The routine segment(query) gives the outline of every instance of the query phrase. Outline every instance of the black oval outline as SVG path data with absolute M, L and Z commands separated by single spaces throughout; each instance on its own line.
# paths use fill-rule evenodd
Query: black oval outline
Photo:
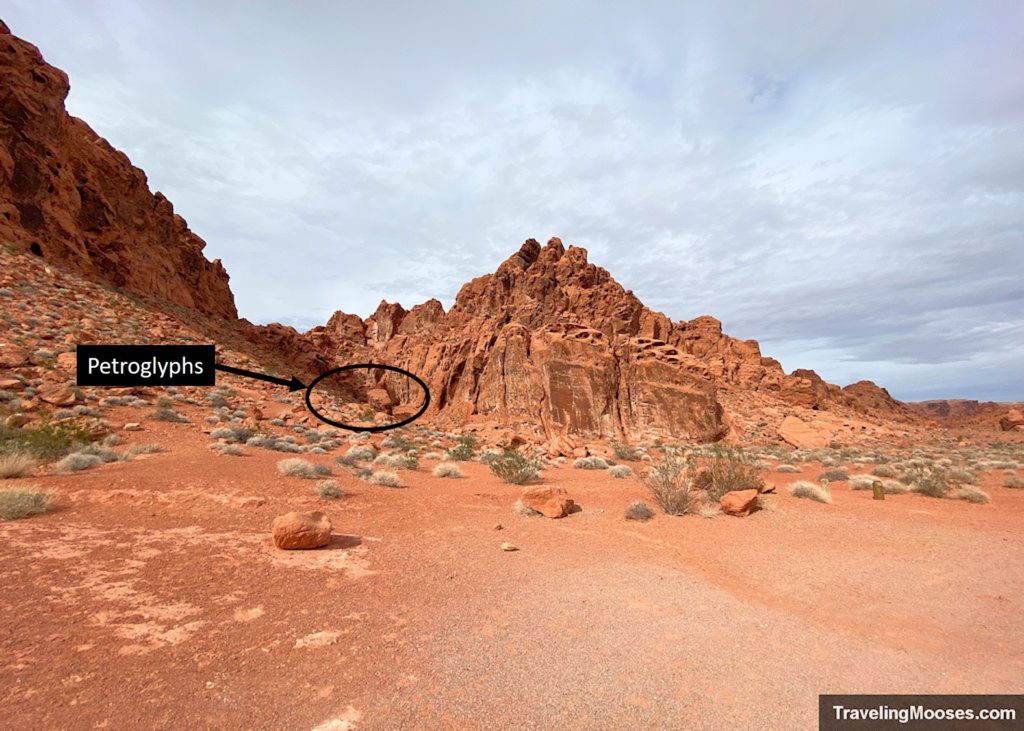
M 364 364 L 350 364 L 329 370 L 316 377 L 306 389 L 305 402 L 308 410 L 319 420 L 336 427 L 355 432 L 379 432 L 401 427 L 414 421 L 424 414 L 429 406 L 431 399 L 429 389 L 423 380 L 414 374 L 401 368 L 385 364 L 366 363 Z M 311 404 L 311 394 L 316 385 L 321 381 L 330 376 L 341 372 L 358 369 L 369 369 L 371 368 L 397 372 L 410 378 L 418 384 L 424 392 L 425 396 L 423 404 L 415 414 L 402 421 L 393 424 L 370 427 L 358 427 L 331 420 L 320 414 Z

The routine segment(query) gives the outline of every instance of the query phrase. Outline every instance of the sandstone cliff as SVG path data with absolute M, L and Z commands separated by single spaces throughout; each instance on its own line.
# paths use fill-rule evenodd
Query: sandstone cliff
M 18 38 L 0 20 L 0 240 L 94 279 L 233 320 L 237 315 L 226 272 L 219 261 L 210 262 L 201 253 L 206 243 L 192 232 L 163 195 L 149 191 L 145 174 L 82 121 L 67 114 L 63 103 L 70 89 L 67 75 L 45 62 L 37 48 Z

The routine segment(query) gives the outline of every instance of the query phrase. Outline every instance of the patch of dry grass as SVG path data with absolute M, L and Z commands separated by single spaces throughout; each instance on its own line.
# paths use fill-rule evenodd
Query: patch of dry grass
M 23 477 L 30 473 L 35 464 L 35 459 L 29 454 L 17 451 L 4 454 L 0 454 L 0 479 L 9 479 Z

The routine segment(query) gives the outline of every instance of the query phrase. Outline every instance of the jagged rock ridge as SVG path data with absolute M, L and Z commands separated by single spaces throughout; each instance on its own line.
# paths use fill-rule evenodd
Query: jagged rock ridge
M 575 433 L 612 438 L 674 437 L 721 438 L 730 426 L 718 395 L 731 390 L 756 392 L 792 405 L 815 409 L 847 409 L 882 412 L 889 418 L 908 418 L 908 410 L 875 385 L 865 381 L 840 390 L 806 369 L 786 375 L 777 361 L 762 356 L 756 340 L 740 341 L 723 334 L 720 322 L 709 316 L 676 322 L 646 306 L 614 280 L 607 271 L 587 261 L 587 251 L 552 238 L 544 247 L 531 238 L 493 273 L 464 284 L 449 313 L 434 299 L 408 310 L 386 301 L 366 320 L 341 312 L 307 334 L 322 352 L 336 359 L 367 358 L 400 366 L 420 375 L 431 388 L 437 413 L 455 423 L 487 418 L 503 423 L 528 422 L 539 423 L 548 438 Z M 384 379 L 397 403 L 416 394 L 399 376 Z

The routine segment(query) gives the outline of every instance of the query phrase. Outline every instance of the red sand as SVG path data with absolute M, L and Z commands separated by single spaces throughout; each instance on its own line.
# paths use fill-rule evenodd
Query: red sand
M 401 474 L 408 490 L 364 484 L 336 466 L 335 477 L 347 496 L 330 503 L 315 497 L 312 481 L 278 476 L 274 464 L 287 455 L 250 448 L 239 458 L 212 454 L 195 426 L 151 423 L 129 443 L 157 441 L 168 451 L 70 476 L 38 476 L 30 481 L 59 492 L 57 512 L 0 525 L 0 685 L 0 726 L 11 728 L 315 728 L 480 728 L 810 728 L 816 723 L 817 694 L 829 692 L 1020 693 L 1024 645 L 1019 629 L 1024 582 L 1021 529 L 1024 491 L 998 487 L 996 474 L 985 476 L 990 506 L 904 495 L 877 502 L 836 482 L 831 506 L 794 498 L 781 489 L 773 509 L 744 518 L 657 517 L 647 525 L 624 521 L 623 508 L 646 493 L 639 481 L 566 467 L 546 471 L 544 482 L 564 486 L 584 510 L 565 519 L 521 518 L 509 512 L 519 490 L 500 482 L 481 464 L 463 463 L 467 479 L 434 479 L 427 464 Z M 331 547 L 313 552 L 280 552 L 270 544 L 269 524 L 282 511 L 324 509 L 336 526 Z M 769 482 L 783 486 L 802 475 L 768 474 Z M 501 552 L 505 540 L 521 550 Z

